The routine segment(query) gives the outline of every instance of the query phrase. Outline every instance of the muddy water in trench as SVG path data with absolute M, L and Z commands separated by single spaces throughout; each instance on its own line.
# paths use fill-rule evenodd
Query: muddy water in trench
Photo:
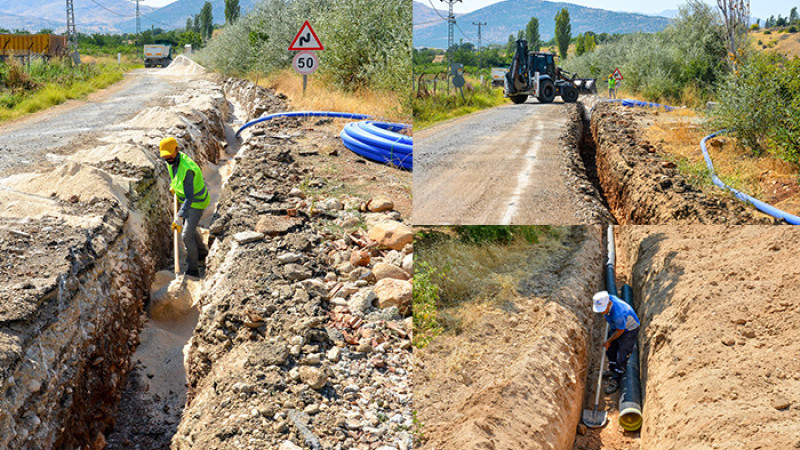
M 148 316 L 140 333 L 140 343 L 132 358 L 134 367 L 129 376 L 117 414 L 115 429 L 108 436 L 108 449 L 124 448 L 153 449 L 169 448 L 171 440 L 177 429 L 186 400 L 187 385 L 186 380 L 185 349 L 190 341 L 200 313 L 193 308 L 188 314 L 173 320 L 159 320 Z M 241 109 L 240 105 L 229 99 L 233 107 L 224 126 L 227 144 L 224 155 L 220 155 L 220 164 L 209 163 L 203 168 L 204 180 L 209 191 L 210 203 L 199 223 L 202 235 L 207 236 L 205 232 L 212 220 L 216 205 L 220 198 L 222 184 L 229 173 L 226 163 L 240 148 L 234 131 L 241 123 L 237 114 Z M 157 273 L 151 289 L 151 295 L 174 280 L 170 268 Z M 182 244 L 179 259 L 185 260 L 185 253 Z

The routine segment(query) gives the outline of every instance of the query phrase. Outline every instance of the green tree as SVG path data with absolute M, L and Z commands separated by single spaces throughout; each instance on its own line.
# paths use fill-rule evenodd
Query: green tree
M 560 55 L 562 60 L 568 59 L 567 58 L 568 49 L 571 37 L 571 27 L 569 14 L 567 8 L 562 8 L 555 18 L 555 36 Z
M 43 28 L 36 33 L 38 34 L 51 34 L 55 31 L 53 29 L 49 28 Z M 796 9 L 797 8 L 793 9 L 796 10 Z
M 213 29 L 213 17 L 212 6 L 210 2 L 207 0 L 201 10 L 199 19 L 200 25 L 200 33 L 202 37 L 206 40 L 210 39 Z
M 587 32 L 584 37 L 584 43 L 585 53 L 589 53 L 593 52 L 596 48 L 597 46 L 594 33 Z
M 540 50 L 540 43 L 539 23 L 538 18 L 532 17 L 528 23 L 526 27 L 526 35 L 529 47 L 532 51 L 536 51 Z
M 793 7 L 790 12 L 789 18 L 789 22 L 790 24 L 794 24 L 798 22 L 800 18 L 799 19 L 798 14 L 797 7 Z
M 192 31 L 194 30 L 193 26 L 193 22 L 192 17 L 188 17 L 186 22 L 185 31 Z
M 231 24 L 237 20 L 240 15 L 240 9 L 239 0 L 225 0 L 225 14 L 226 24 Z
M 505 47 L 505 51 L 508 56 L 512 56 L 515 51 L 516 47 L 516 43 L 515 38 L 513 34 L 510 34 L 508 40 L 508 41 Z
M 576 39 L 576 43 L 575 50 L 576 55 L 579 56 L 583 55 L 585 52 L 585 47 L 584 36 L 583 34 L 579 34 Z

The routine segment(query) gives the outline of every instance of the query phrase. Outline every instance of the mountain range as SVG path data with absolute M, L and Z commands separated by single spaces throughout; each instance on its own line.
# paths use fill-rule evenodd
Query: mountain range
M 662 30 L 669 22 L 669 18 L 635 13 L 611 11 L 566 3 L 540 0 L 505 0 L 457 17 L 457 26 L 455 33 L 455 40 L 477 43 L 477 29 L 471 22 L 488 22 L 481 29 L 482 45 L 507 43 L 509 35 L 524 29 L 531 17 L 537 17 L 539 21 L 539 30 L 542 41 L 547 41 L 555 35 L 555 15 L 564 7 L 569 11 L 571 27 L 573 36 L 589 31 L 597 33 L 617 33 L 654 32 Z M 427 4 L 413 1 L 414 13 L 414 47 L 446 48 L 448 29 L 445 12 L 435 10 Z
M 74 0 L 74 8 L 76 28 L 79 33 L 93 33 L 97 32 L 110 33 L 135 32 L 136 2 L 129 0 Z M 11 30 L 24 29 L 35 32 L 48 27 L 58 33 L 65 33 L 66 23 L 65 0 L 0 0 L 0 27 Z M 206 0 L 180 0 L 160 8 L 156 8 L 146 5 L 146 0 L 140 0 L 140 10 L 141 28 L 146 29 L 153 27 L 169 30 L 185 27 L 187 18 L 199 13 Z M 212 13 L 215 23 L 224 23 L 224 0 L 210 0 L 212 4 Z M 239 0 L 242 16 L 253 7 L 257 0 Z

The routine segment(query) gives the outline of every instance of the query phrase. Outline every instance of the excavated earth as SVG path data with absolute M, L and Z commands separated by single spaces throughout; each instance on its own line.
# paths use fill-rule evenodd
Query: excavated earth
M 625 227 L 618 231 L 618 249 L 630 263 L 637 310 L 642 321 L 642 331 L 640 335 L 643 395 L 645 399 L 641 446 L 646 449 L 701 448 L 738 449 L 787 449 L 800 447 L 800 317 L 800 302 L 796 294 L 800 286 L 800 266 L 797 254 L 798 231 L 792 227 L 752 226 L 719 226 Z
M 365 196 L 324 193 L 328 180 L 314 175 L 314 158 L 305 137 L 328 138 L 331 124 L 284 121 L 251 133 L 235 160 L 222 168 L 223 193 L 212 224 L 211 248 L 199 321 L 186 357 L 189 390 L 181 380 L 160 379 L 184 375 L 159 370 L 159 362 L 133 359 L 143 324 L 151 321 L 144 312 L 156 270 L 167 267 L 170 246 L 167 174 L 157 155 L 157 142 L 165 135 L 177 136 L 180 147 L 205 169 L 227 162 L 226 124 L 235 109 L 244 109 L 251 117 L 288 108 L 284 98 L 240 80 L 218 80 L 188 63 L 160 72 L 180 87 L 127 121 L 81 139 L 36 167 L 36 172 L 15 174 L 0 180 L 0 438 L 0 448 L 30 448 L 297 448 L 408 448 L 411 419 L 410 387 L 408 383 L 410 282 L 406 281 L 414 267 L 409 229 L 400 223 L 402 216 L 383 200 L 365 204 Z M 164 364 L 184 356 L 172 349 L 162 355 Z M 372 164 L 359 159 L 358 165 L 380 173 Z M 181 398 L 188 395 L 189 403 L 183 415 Z M 167 381 L 181 388 L 166 392 Z M 125 408 L 116 412 L 123 393 Z
M 588 299 L 600 287 L 602 268 L 601 232 L 597 226 L 570 227 L 564 251 L 554 254 L 547 262 L 537 261 L 538 266 L 517 288 L 522 297 L 501 308 L 492 307 L 480 315 L 475 324 L 456 335 L 441 335 L 423 349 L 415 352 L 414 371 L 414 398 L 420 425 L 420 448 L 444 450 L 487 449 L 562 449 L 571 447 L 580 418 L 588 360 L 589 328 L 592 317 Z
M 672 163 L 662 160 L 655 147 L 644 138 L 635 118 L 646 113 L 610 103 L 599 103 L 592 109 L 590 121 L 585 119 L 582 142 L 570 159 L 574 176 L 583 181 L 573 184 L 578 189 L 582 189 L 589 196 L 593 195 L 590 189 L 585 189 L 586 181 L 590 182 L 619 224 L 764 224 L 777 223 L 775 219 L 763 214 L 725 193 L 709 194 L 688 183 L 685 177 L 679 173 Z

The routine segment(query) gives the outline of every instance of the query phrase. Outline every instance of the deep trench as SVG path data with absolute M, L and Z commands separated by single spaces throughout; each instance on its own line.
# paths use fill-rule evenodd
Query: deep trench
M 200 312 L 193 308 L 188 314 L 175 320 L 157 320 L 146 314 L 141 322 L 142 326 L 138 331 L 140 342 L 130 361 L 132 368 L 122 389 L 122 396 L 114 422 L 114 426 L 109 432 L 107 442 L 109 448 L 168 449 L 180 423 L 188 389 L 184 352 L 194 332 Z M 211 200 L 199 224 L 199 228 L 208 229 L 220 198 L 221 188 L 224 177 L 221 170 L 227 162 L 238 151 L 239 145 L 233 126 L 240 125 L 238 117 L 242 106 L 226 97 L 229 107 L 227 117 L 222 117 L 227 145 L 217 166 L 210 162 L 203 168 L 204 178 Z M 171 239 L 169 245 L 160 247 L 160 269 L 161 273 L 174 271 L 173 247 Z M 170 280 L 156 277 L 151 293 Z M 201 276 L 208 277 L 204 264 L 201 260 Z M 149 295 L 143 302 L 147 312 L 151 299 Z M 186 259 L 182 251 L 181 260 Z
M 597 145 L 591 131 L 591 110 L 587 111 L 584 106 L 581 110 L 582 130 L 580 139 L 578 141 L 578 154 L 583 164 L 585 178 L 589 181 L 594 188 L 597 195 L 597 198 L 602 205 L 611 215 L 614 219 L 614 223 L 620 223 L 609 203 L 599 174 L 597 160 Z

